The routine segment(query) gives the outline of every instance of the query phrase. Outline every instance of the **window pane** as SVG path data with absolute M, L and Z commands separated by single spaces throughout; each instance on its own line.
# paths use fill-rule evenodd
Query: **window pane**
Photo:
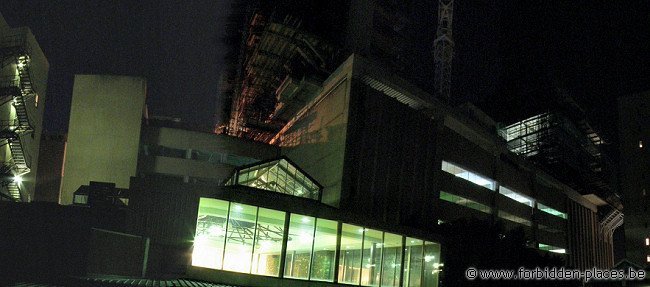
M 310 280 L 327 281 L 332 282 L 334 279 L 334 264 L 336 253 L 336 248 L 338 228 L 338 222 L 322 219 L 317 219 L 316 228 L 316 233 L 314 246 L 314 250 Z
M 527 196 L 523 195 L 503 186 L 499 186 L 499 193 L 500 193 L 507 197 L 516 201 L 527 205 L 531 207 L 533 207 L 534 203 L 533 199 Z
M 223 250 L 226 231 L 226 224 L 229 204 L 227 201 L 205 198 L 200 199 L 199 207 L 192 259 L 192 265 L 195 266 L 217 269 L 222 269 L 222 264 Z
M 279 276 L 280 262 L 284 232 L 285 212 L 261 208 L 259 208 L 254 249 L 252 273 L 262 275 Z
M 404 281 L 403 286 L 412 286 L 416 287 L 421 286 L 421 278 L 423 254 L 423 241 L 413 238 L 407 238 L 406 241 L 405 256 Z
M 399 286 L 402 255 L 403 246 L 402 248 L 402 236 L 385 232 L 384 237 L 383 249 L 382 279 L 381 286 L 394 287 Z
M 567 219 L 567 217 L 566 213 L 561 212 L 557 210 L 547 206 L 540 203 L 538 203 L 537 206 L 538 209 L 549 214 L 565 219 Z
M 232 203 L 230 209 L 227 230 L 226 248 L 223 269 L 226 270 L 246 273 L 250 273 L 253 245 L 253 234 L 255 234 L 257 207 L 236 203 Z
M 360 281 L 361 253 L 363 236 L 363 228 L 354 225 L 342 224 L 341 249 L 339 260 L 339 275 L 338 282 L 359 285 Z
M 424 249 L 424 273 L 422 285 L 426 287 L 437 287 L 439 278 L 438 277 L 441 268 L 440 264 L 440 246 L 438 243 L 430 242 L 425 242 Z
M 477 185 L 482 186 L 491 190 L 495 190 L 495 181 L 472 172 L 466 170 L 451 163 L 444 161 L 442 161 L 441 169 L 446 172 L 454 175 L 457 177 L 464 179 L 473 183 Z
M 297 214 L 291 214 L 290 221 L 289 232 L 285 265 L 285 272 L 284 276 L 290 278 L 308 279 L 310 267 L 312 247 L 315 223 L 315 219 L 316 218 Z
M 540 243 L 539 242 L 538 247 L 541 250 L 557 253 L 563 254 L 566 253 L 566 249 L 559 247 L 549 245 Z
M 363 258 L 361 280 L 361 285 L 368 286 L 378 286 L 380 279 L 381 262 L 382 244 L 383 240 L 381 231 L 369 229 L 365 229 L 364 235 L 363 254 Z

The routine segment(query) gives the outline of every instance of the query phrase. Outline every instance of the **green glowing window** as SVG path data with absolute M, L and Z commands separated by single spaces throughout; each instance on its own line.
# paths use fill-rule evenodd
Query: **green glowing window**
M 200 199 L 194 244 L 192 260 L 192 265 L 214 269 L 220 269 L 222 268 L 225 237 L 229 205 L 229 202 L 215 199 L 205 198 Z
M 284 232 L 285 212 L 267 209 L 263 208 L 259 208 L 255 237 L 255 243 L 251 273 L 255 274 L 273 276 L 279 276 L 281 254 L 282 254 L 282 244 Z
M 285 264 L 285 272 L 284 277 L 289 278 L 308 279 L 311 261 L 311 257 L 314 238 L 315 224 L 315 218 L 313 217 L 296 214 L 291 214 Z
M 552 252 L 557 253 L 564 254 L 566 253 L 566 249 L 565 248 L 553 246 L 545 244 L 539 243 L 538 245 L 538 249 L 540 250 Z
M 334 221 L 317 218 L 316 221 L 316 230 L 315 235 L 310 280 L 333 282 L 334 278 L 335 259 L 337 254 L 336 249 L 338 229 L 338 223 Z
M 486 213 L 491 213 L 491 208 L 488 206 L 469 199 L 464 198 L 456 195 L 441 191 L 440 194 L 440 199 L 446 201 L 459 205 L 463 206 Z
M 537 206 L 538 209 L 549 214 L 565 219 L 567 219 L 567 214 L 547 206 L 540 203 L 538 203 Z
M 191 265 L 207 268 L 260 275 L 316 281 L 322 281 L 365 286 L 430 286 L 434 287 L 438 285 L 438 274 L 442 267 L 440 260 L 440 245 L 436 243 L 385 232 L 378 230 L 300 214 L 290 214 L 280 211 L 233 202 L 207 198 L 200 198 L 196 231 Z M 339 276 L 335 279 L 334 274 L 337 269 Z M 281 266 L 282 259 L 286 260 L 285 265 Z M 334 264 L 338 257 L 338 267 Z M 279 273 L 283 266 L 285 272 Z M 286 241 L 286 250 L 282 245 Z
M 321 186 L 307 174 L 302 171 L 285 158 L 260 163 L 253 166 L 242 168 L 236 171 L 232 178 L 227 181 L 225 185 L 241 185 L 301 197 L 319 200 L 321 193 Z

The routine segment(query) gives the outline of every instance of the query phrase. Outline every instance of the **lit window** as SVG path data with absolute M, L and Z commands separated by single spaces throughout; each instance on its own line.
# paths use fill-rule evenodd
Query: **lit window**
M 354 225 L 342 224 L 342 234 L 340 239 L 341 249 L 339 257 L 339 275 L 338 282 L 341 283 L 360 285 L 361 275 L 361 265 L 363 234 L 363 228 Z
M 650 256 L 649 254 L 646 258 L 646 261 L 649 262 L 650 262 Z
M 318 200 L 320 196 L 321 189 L 320 185 L 284 158 L 267 162 L 263 162 L 254 166 L 237 170 L 232 179 L 228 180 L 228 184 L 242 185 L 265 190 Z
M 402 240 L 402 236 L 389 233 L 384 233 L 384 241 L 382 247 L 384 249 L 383 256 L 381 282 L 381 286 L 391 287 L 395 287 L 399 286 L 401 278 L 400 273 L 403 252 Z
M 259 208 L 256 228 L 255 243 L 251 273 L 255 274 L 273 276 L 277 277 L 279 275 L 283 236 L 281 235 L 284 231 L 285 213 L 281 211 Z
M 403 282 L 402 286 L 421 286 L 422 269 L 423 257 L 423 241 L 418 239 L 407 237 L 405 243 L 406 241 L 404 256 L 404 265 Z
M 533 199 L 527 196 L 523 195 L 503 186 L 499 186 L 499 193 L 509 198 L 521 203 L 528 205 L 528 206 L 533 207 L 534 203 Z
M 315 219 L 316 218 L 297 214 L 291 214 L 290 221 L 285 264 L 285 272 L 284 277 L 288 278 L 307 279 L 309 278 L 309 274 L 314 237 L 315 227 Z
M 446 172 L 471 182 L 477 185 L 482 186 L 491 190 L 495 190 L 495 181 L 475 173 L 466 170 L 460 167 L 446 161 L 442 161 L 442 165 L 441 169 Z
M 539 242 L 538 247 L 541 250 L 557 253 L 564 254 L 566 253 L 566 249 L 559 247 L 549 245 L 540 243 Z
M 336 245 L 337 241 L 338 225 L 337 221 L 333 221 L 317 218 L 316 221 L 316 229 L 314 241 L 312 265 L 311 263 L 310 280 L 321 281 L 326 281 L 330 282 L 334 281 L 335 259 L 337 252 Z
M 645 238 L 645 244 L 646 246 L 650 246 L 650 238 Z
M 34 105 L 36 109 L 38 106 L 39 99 L 39 95 L 37 93 L 35 96 L 35 101 Z
M 194 242 L 192 260 L 192 265 L 202 267 L 214 269 L 221 269 L 223 261 L 223 249 L 225 241 L 229 202 L 214 199 L 200 198 L 196 232 Z
M 567 219 L 567 217 L 566 213 L 561 212 L 557 210 L 544 205 L 540 203 L 538 203 L 537 206 L 538 209 L 549 214 L 565 219 Z

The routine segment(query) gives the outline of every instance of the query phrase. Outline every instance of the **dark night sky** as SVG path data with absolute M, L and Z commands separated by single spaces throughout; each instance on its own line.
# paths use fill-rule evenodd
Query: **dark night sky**
M 512 1 L 473 0 L 456 2 L 454 20 L 454 37 L 456 41 L 454 68 L 456 74 L 467 75 L 467 79 L 454 79 L 456 90 L 467 98 L 483 103 L 482 107 L 499 112 L 506 105 L 525 107 L 533 97 L 543 102 L 549 75 L 583 103 L 587 111 L 594 115 L 594 121 L 609 124 L 605 129 L 613 133 L 612 106 L 617 95 L 650 88 L 650 10 L 647 1 Z M 151 0 L 138 1 L 2 0 L 0 10 L 11 26 L 31 26 L 50 63 L 50 75 L 44 127 L 50 132 L 66 131 L 67 126 L 73 74 L 80 73 L 119 74 L 145 76 L 149 82 L 149 108 L 153 115 L 182 117 L 183 121 L 200 125 L 212 125 L 215 114 L 221 111 L 217 85 L 223 62 L 223 45 L 218 40 L 222 35 L 230 0 L 177 1 Z
M 174 116 L 196 125 L 210 125 L 219 111 L 217 83 L 223 64 L 222 45 L 219 39 L 230 1 L 157 1 L 153 0 L 137 1 L 82 1 L 16 0 L 2 0 L 0 4 L 0 11 L 11 26 L 30 26 L 50 64 L 44 127 L 47 132 L 61 132 L 67 130 L 73 79 L 73 74 L 110 74 L 143 76 L 148 79 L 148 102 L 150 114 L 164 116 Z

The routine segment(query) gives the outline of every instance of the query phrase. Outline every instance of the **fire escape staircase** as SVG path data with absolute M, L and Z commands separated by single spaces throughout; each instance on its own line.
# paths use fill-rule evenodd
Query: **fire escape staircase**
M 600 222 L 600 230 L 606 237 L 611 242 L 614 231 L 623 224 L 624 220 L 624 214 L 615 208 L 608 213 L 604 217 Z
M 24 37 L 11 36 L 10 38 L 0 41 L 0 68 L 6 71 L 6 66 L 12 63 L 16 65 L 17 74 L 11 75 L 8 77 L 2 77 L 0 84 L 0 106 L 9 103 L 14 107 L 15 117 L 8 121 L 2 121 L 0 131 L 0 143 L 8 145 L 11 157 L 1 168 L 5 178 L 2 183 L 6 190 L 2 191 L 4 199 L 8 197 L 15 201 L 19 201 L 28 200 L 28 195 L 22 193 L 19 177 L 30 172 L 30 161 L 24 150 L 24 137 L 34 131 L 34 129 L 30 122 L 25 99 L 27 97 L 35 95 L 33 82 L 30 71 L 30 65 L 29 50 L 26 44 Z

